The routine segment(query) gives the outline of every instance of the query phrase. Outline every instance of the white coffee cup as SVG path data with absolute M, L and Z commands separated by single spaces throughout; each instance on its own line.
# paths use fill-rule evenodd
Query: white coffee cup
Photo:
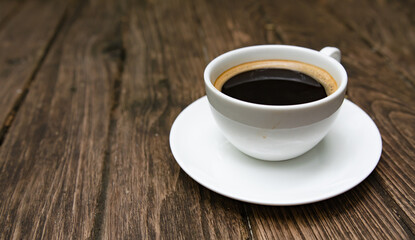
M 296 46 L 282 45 L 259 45 L 234 50 L 223 54 L 211 61 L 205 69 L 204 76 L 206 92 L 214 119 L 221 130 L 226 139 L 242 152 L 255 158 L 273 161 L 284 160 L 296 157 L 310 150 L 321 141 L 328 132 L 337 115 L 339 109 L 343 102 L 347 84 L 347 74 L 340 62 L 340 52 L 337 48 L 327 47 L 319 51 Z M 214 83 L 218 76 L 228 69 L 243 63 L 261 60 L 271 60 L 271 59 L 299 61 L 313 65 L 323 69 L 329 73 L 337 83 L 338 89 L 330 95 L 320 100 L 302 104 L 281 106 L 256 104 L 239 100 L 226 95 L 214 87 Z

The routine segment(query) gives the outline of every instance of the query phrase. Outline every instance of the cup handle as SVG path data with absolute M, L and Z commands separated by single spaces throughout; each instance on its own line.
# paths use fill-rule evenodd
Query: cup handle
M 320 54 L 321 53 L 328 56 L 333 58 L 339 62 L 340 62 L 341 58 L 341 52 L 338 48 L 332 47 L 324 47 L 324 48 L 320 50 Z

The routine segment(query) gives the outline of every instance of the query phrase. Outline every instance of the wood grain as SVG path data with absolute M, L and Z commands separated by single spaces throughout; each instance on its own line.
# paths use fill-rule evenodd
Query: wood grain
M 399 73 L 393 72 L 387 60 L 378 56 L 369 49 L 356 33 L 350 32 L 323 10 L 317 16 L 305 13 L 312 7 L 299 3 L 289 4 L 266 2 L 265 5 L 257 4 L 257 11 L 263 13 L 263 19 L 258 19 L 255 26 L 266 26 L 265 29 L 259 28 L 255 31 L 251 31 L 249 36 L 266 36 L 265 41 L 270 41 L 273 37 L 278 43 L 281 39 L 284 43 L 295 44 L 312 47 L 319 49 L 327 45 L 339 46 L 347 54 L 352 54 L 351 58 L 345 55 L 346 68 L 350 70 L 348 63 L 352 63 L 351 71 L 362 74 L 356 82 L 365 85 L 360 87 L 366 93 L 354 94 L 349 87 L 349 93 L 353 96 L 352 100 L 356 99 L 368 103 L 376 97 L 374 94 L 378 92 L 389 92 L 388 97 L 402 103 L 406 101 L 413 102 L 413 91 L 399 75 Z M 413 232 L 407 228 L 408 224 L 413 230 L 413 221 L 409 210 L 413 196 L 413 184 L 398 181 L 386 183 L 399 188 L 402 192 L 392 196 L 392 201 L 388 193 L 381 195 L 376 192 L 380 189 L 377 183 L 375 189 L 371 189 L 375 194 L 373 202 L 395 210 L 382 214 L 388 214 L 383 217 L 384 221 L 381 225 L 398 225 L 399 232 L 382 232 L 389 229 L 378 228 L 382 235 L 393 237 L 404 237 L 412 236 Z M 270 208 L 258 208 L 260 213 L 250 217 L 253 223 L 254 236 L 265 238 L 275 237 L 279 238 L 294 237 L 301 237 L 303 232 L 311 232 L 308 224 L 312 223 L 322 227 L 318 223 L 325 220 L 325 215 L 317 215 L 312 219 L 306 219 L 307 223 L 300 227 L 295 225 L 289 226 L 283 225 L 280 231 L 272 232 L 272 225 L 261 225 L 263 216 Z M 332 230 L 329 236 L 346 237 L 348 235 L 337 235 L 346 232 L 347 229 L 357 229 L 363 232 L 350 237 L 358 238 L 370 234 L 374 236 L 379 233 L 371 232 L 370 226 L 363 222 L 348 222 L 348 217 L 340 224 L 343 228 L 330 224 L 323 229 L 319 229 L 314 233 L 316 238 L 323 236 L 317 232 L 327 232 L 327 228 Z M 221 5 L 224 9 L 222 13 L 218 11 L 217 15 L 228 16 L 228 21 L 235 19 L 242 19 L 244 15 L 250 12 L 255 3 L 245 3 L 249 9 L 240 4 L 235 3 L 226 9 L 226 5 Z M 408 165 L 411 158 L 406 156 L 407 164 L 404 163 L 387 173 L 387 175 L 396 175 L 413 176 L 412 165 Z M 371 220 L 380 213 L 378 209 L 357 209 L 356 213 L 362 211 L 361 216 Z M 401 207 L 408 206 L 405 210 L 395 214 L 396 209 L 400 209 L 393 200 L 396 200 Z M 288 217 L 294 219 L 299 218 L 291 212 L 287 212 Z M 319 29 L 319 35 L 313 35 L 313 29 Z M 363 58 L 363 66 L 355 60 L 359 58 Z M 406 174 L 401 174 L 401 168 L 408 169 Z M 328 207 L 324 205 L 317 212 L 323 210 Z M 410 149 L 406 148 L 407 153 L 414 152 Z M 383 65 L 382 71 L 378 71 L 379 66 Z M 381 79 L 373 78 L 373 73 Z M 287 233 L 287 235 L 280 235 L 281 231 Z M 413 110 L 408 110 L 413 117 Z M 406 128 L 403 121 L 401 128 Z M 391 78 L 399 83 L 391 82 Z M 271 224 L 268 219 L 264 223 Z M 387 189 L 392 192 L 393 187 Z M 397 216 L 399 221 L 394 221 Z M 293 12 L 299 13 L 293 16 Z M 274 34 L 268 32 L 274 30 Z
M 162 144 L 156 139 L 150 140 L 151 129 L 159 129 L 153 134 L 157 138 L 167 138 L 167 133 L 161 134 L 163 127 L 156 123 L 167 117 L 172 122 L 171 115 L 165 115 L 173 107 L 167 103 L 178 104 L 182 101 L 175 101 L 175 97 L 185 98 L 193 93 L 195 88 L 187 89 L 182 79 L 194 79 L 197 73 L 186 78 L 175 79 L 174 76 L 185 72 L 174 68 L 183 60 L 184 52 L 172 47 L 172 42 L 180 41 L 181 36 L 187 44 L 186 50 L 193 52 L 196 48 L 196 57 L 201 57 L 198 49 L 203 48 L 205 61 L 227 50 L 253 44 L 276 42 L 282 42 L 320 48 L 328 44 L 339 46 L 352 56 L 345 56 L 345 64 L 351 64 L 352 71 L 363 73 L 378 66 L 383 66 L 381 82 L 373 89 L 374 80 L 370 80 L 360 88 L 369 88 L 365 92 L 374 93 L 388 89 L 402 93 L 398 95 L 388 94 L 392 101 L 413 101 L 412 89 L 407 89 L 403 80 L 399 87 L 386 80 L 399 77 L 399 73 L 388 71 L 389 67 L 387 60 L 372 52 L 362 40 L 358 34 L 351 32 L 351 37 L 344 39 L 343 34 L 350 31 L 321 9 L 319 18 L 315 19 L 309 14 L 301 19 L 289 14 L 301 6 L 302 11 L 306 11 L 308 5 L 299 3 L 293 5 L 247 2 L 241 4 L 198 1 L 192 6 L 181 5 L 181 9 L 193 8 L 196 22 L 200 28 L 193 31 L 196 37 L 189 35 L 192 30 L 189 18 L 183 23 L 176 16 L 172 6 L 158 4 L 154 14 L 160 18 L 138 21 L 144 23 L 132 32 L 145 32 L 133 41 L 135 45 L 150 46 L 155 45 L 150 49 L 158 49 L 159 53 L 145 54 L 154 62 L 151 68 L 143 66 L 146 70 L 134 79 L 152 79 L 151 84 L 141 80 L 142 87 L 131 86 L 129 66 L 124 75 L 122 105 L 129 101 L 134 103 L 135 109 L 141 109 L 142 118 L 134 114 L 135 120 L 127 120 L 130 113 L 120 107 L 122 123 L 116 129 L 123 129 L 124 133 L 117 137 L 113 142 L 122 142 L 121 138 L 135 142 L 137 147 L 146 142 L 146 146 L 136 153 L 128 153 L 134 146 L 126 146 L 113 157 L 119 163 L 118 168 L 111 165 L 111 169 L 117 168 L 116 181 L 109 191 L 107 210 L 109 214 L 105 229 L 105 238 L 111 238 L 115 236 L 171 236 L 212 237 L 195 227 L 190 234 L 188 227 L 178 224 L 179 234 L 169 227 L 167 232 L 160 224 L 159 215 L 166 214 L 166 219 L 174 219 L 159 206 L 160 202 L 166 201 L 182 206 L 176 202 L 186 201 L 186 197 L 166 198 L 166 195 L 179 195 L 183 191 L 190 191 L 192 196 L 200 201 L 201 197 L 197 195 L 197 185 L 184 185 L 183 189 L 172 189 L 173 186 L 181 186 L 177 182 L 180 177 L 174 177 L 176 185 L 170 186 L 163 178 L 173 172 L 174 166 L 167 167 L 158 162 L 151 164 L 142 159 L 162 158 L 160 154 Z M 400 205 L 394 202 L 409 191 L 394 196 L 392 192 L 381 192 L 382 185 L 377 178 L 372 177 L 360 187 L 335 199 L 310 206 L 287 208 L 272 208 L 243 204 L 248 208 L 249 215 L 245 216 L 245 211 L 238 211 L 252 229 L 254 238 L 281 238 L 316 237 L 360 238 L 370 235 L 375 237 L 379 234 L 393 238 L 406 238 L 412 235 L 413 224 L 406 210 L 400 208 L 408 200 L 402 199 Z M 134 211 L 140 219 L 129 213 L 119 214 L 127 217 L 125 231 L 117 230 L 115 222 L 110 221 L 117 218 L 116 212 L 123 210 L 108 204 L 117 196 L 124 195 L 117 187 L 120 183 L 129 182 L 126 193 L 135 195 L 126 199 L 121 197 L 116 205 L 129 206 L 136 199 L 140 204 Z M 132 97 L 131 89 L 148 90 L 155 100 L 148 100 L 145 94 L 141 95 L 142 99 L 137 96 Z M 332 22 L 321 37 L 309 38 L 314 33 L 309 29 L 324 29 L 327 21 Z M 134 131 L 145 135 L 140 138 L 129 137 L 131 127 L 136 127 L 128 121 L 142 126 Z M 140 183 L 140 193 L 148 199 L 143 201 L 133 190 L 135 182 Z M 411 190 L 412 186 L 398 180 L 392 183 L 403 189 Z M 260 16 L 253 20 L 242 23 L 237 21 L 247 15 Z M 164 109 L 155 112 L 158 117 L 151 114 L 152 109 L 157 109 L 160 102 L 165 104 Z M 174 69 L 171 74 L 161 73 L 164 65 Z M 149 34 L 145 30 L 153 22 L 157 22 L 157 26 Z M 179 219 L 193 223 L 180 209 Z M 355 59 L 366 55 L 363 64 L 355 63 Z M 280 218 L 279 211 L 285 211 L 282 223 L 275 222 Z M 143 56 L 134 61 L 127 58 L 127 62 L 144 62 Z M 162 86 L 157 87 L 158 79 L 166 79 Z M 373 96 L 368 94 L 366 98 L 359 100 L 368 102 Z M 364 79 L 377 71 L 371 71 L 360 78 Z M 170 28 L 169 23 L 175 21 L 177 28 Z M 169 212 L 177 212 L 178 208 L 168 207 Z M 130 170 L 131 166 L 140 165 L 139 170 Z M 195 206 L 197 217 L 201 217 L 199 209 Z M 371 205 L 380 206 L 381 210 L 369 207 Z M 359 221 L 350 221 L 357 216 L 361 217 Z M 152 179 L 151 184 L 146 186 L 147 179 Z M 157 144 L 158 152 L 151 152 Z M 196 59 L 188 65 L 197 63 L 200 59 Z M 399 174 L 397 169 L 388 173 Z M 293 219 L 292 224 L 287 224 L 288 219 Z M 196 44 L 197 40 L 202 43 L 201 47 Z M 179 81 L 183 88 L 176 87 Z M 199 86 L 197 81 L 190 86 Z M 141 160 L 136 160 L 128 155 L 132 155 Z M 134 174 L 141 177 L 134 180 Z M 348 46 L 351 41 L 356 46 Z M 128 159 L 127 164 L 120 159 Z M 195 202 L 191 197 L 187 202 Z M 296 222 L 300 218 L 304 220 L 300 223 Z M 149 219 L 147 214 L 154 212 Z M 128 52 L 133 48 L 127 46 Z M 188 15 L 182 13 L 184 19 Z M 145 206 L 144 211 L 139 206 Z M 279 225 L 279 231 L 274 227 Z M 188 72 L 194 70 L 187 68 Z M 124 99 L 124 94 L 129 95 Z M 391 230 L 388 226 L 394 226 Z M 141 172 L 146 169 L 146 173 Z
M 41 1 L 35 0 L 22 3 L 17 11 L 15 4 L 20 2 L 16 2 L 9 7 L 8 14 L 4 14 L 5 19 L 0 24 L 0 77 L 2 86 L 0 89 L 0 129 L 0 139 L 4 132 L 4 128 L 9 126 L 15 113 L 16 108 L 24 97 L 30 85 L 33 76 L 53 39 L 55 33 L 64 14 L 66 3 L 58 1 Z
M 390 126 L 386 127 L 385 123 L 390 121 L 388 112 L 381 112 L 373 107 L 388 102 L 392 102 L 403 105 L 407 102 L 415 102 L 414 90 L 390 65 L 389 60 L 372 52 L 359 37 L 359 35 L 350 31 L 323 10 L 316 9 L 316 7 L 297 1 L 291 4 L 267 2 L 265 7 L 267 15 L 275 21 L 275 25 L 279 25 L 286 43 L 313 47 L 318 49 L 323 47 L 324 41 L 329 45 L 338 46 L 344 53 L 343 63 L 349 72 L 350 82 L 348 92 L 351 100 L 362 106 L 374 119 L 380 127 L 381 133 L 402 136 L 398 129 L 408 129 L 410 121 L 393 121 L 398 126 Z M 368 181 L 362 183 L 375 194 L 371 197 L 370 202 L 374 202 L 378 205 L 384 205 L 386 209 L 395 209 L 389 212 L 373 208 L 356 209 L 355 214 L 359 213 L 360 217 L 368 220 L 364 222 L 350 222 L 347 217 L 343 223 L 341 219 L 337 219 L 337 224 L 340 220 L 342 227 L 356 228 L 363 231 L 362 235 L 356 235 L 355 238 L 360 238 L 366 232 L 373 236 L 380 234 L 394 238 L 406 238 L 413 236 L 414 222 L 410 209 L 414 200 L 413 183 L 403 180 L 410 176 L 414 176 L 413 153 L 414 145 L 402 144 L 397 140 L 383 143 L 387 146 L 383 149 L 389 153 L 383 156 L 375 174 L 381 174 L 382 181 L 367 187 Z M 384 222 L 379 224 L 385 226 L 394 225 L 397 232 L 384 232 L 390 229 L 380 226 L 374 233 L 367 221 L 375 220 L 372 216 L 376 216 Z M 405 107 L 406 118 L 415 116 L 412 106 Z M 344 194 L 338 198 L 351 198 L 352 194 L 362 188 L 358 188 L 348 193 Z M 270 228 L 258 225 L 258 233 L 265 232 L 269 233 Z M 395 109 L 390 110 L 401 112 L 402 107 L 394 105 Z M 346 229 L 339 229 L 335 234 L 344 233 Z M 318 222 L 324 219 L 323 214 L 317 218 Z M 335 226 L 329 224 L 325 226 L 336 230 Z M 357 194 L 367 194 L 367 189 Z M 309 9 L 314 7 L 315 11 L 311 13 Z M 291 229 L 299 229 L 304 232 L 304 229 L 292 227 Z M 318 36 L 312 33 L 319 30 Z M 303 38 L 309 33 L 312 37 Z M 341 206 L 339 202 L 333 206 Z M 401 159 L 395 162 L 391 159 Z M 397 176 L 392 180 L 390 176 Z M 296 15 L 290 14 L 297 11 Z M 386 189 L 385 193 L 380 189 Z M 342 238 L 348 236 L 337 236 Z M 337 211 L 333 207 L 332 211 Z
M 126 0 L 50 1 L 46 0 L 22 1 L 0 0 L 0 177 L 0 239 L 368 239 L 415 239 L 415 198 L 415 143 L 414 26 L 411 1 L 392 1 L 283 0 L 194 0 Z M 170 128 L 177 115 L 189 104 L 204 95 L 203 72 L 205 65 L 217 55 L 233 49 L 250 45 L 279 43 L 304 46 L 318 50 L 328 45 L 339 47 L 343 54 L 342 62 L 349 75 L 348 98 L 364 109 L 376 123 L 382 135 L 383 151 L 379 165 L 367 179 L 352 190 L 331 199 L 308 205 L 288 207 L 269 207 L 244 203 L 221 196 L 201 186 L 180 169 L 170 152 L 169 143 Z
M 191 102 L 204 95 L 203 82 L 201 76 L 205 62 L 197 24 L 192 7 L 191 1 L 163 1 L 141 2 L 128 7 L 130 11 L 129 16 L 123 27 L 124 47 L 127 53 L 121 86 L 121 97 L 116 113 L 116 130 L 111 137 L 112 147 L 105 215 L 102 235 L 104 239 L 201 239 L 205 238 L 216 239 L 248 239 L 248 229 L 241 212 L 242 205 L 236 201 L 231 200 L 208 191 L 189 178 L 179 167 L 171 155 L 168 139 L 171 124 L 180 111 Z
M 361 36 L 363 41 L 366 41 L 371 49 L 385 57 L 394 68 L 402 73 L 411 85 L 415 88 L 415 70 L 414 66 L 415 58 L 415 30 L 413 27 L 414 22 L 410 18 L 413 14 L 406 15 L 403 9 L 407 7 L 399 1 L 378 1 L 374 0 L 358 1 L 327 1 L 324 5 L 331 14 L 340 22 L 341 22 Z
M 101 176 L 107 144 L 113 82 L 118 73 L 120 58 L 117 46 L 119 37 L 118 26 L 121 17 L 113 10 L 117 8 L 116 2 L 90 1 L 86 3 L 71 5 L 68 16 L 59 32 L 58 36 L 43 64 L 35 77 L 28 94 L 21 106 L 0 150 L 0 239 L 85 239 L 91 235 L 101 187 Z
M 15 16 L 16 14 L 21 8 L 20 4 L 22 1 L 5 0 L 1 0 L 0 3 L 0 30 L 5 24 L 5 23 L 9 21 L 10 19 L 11 18 Z

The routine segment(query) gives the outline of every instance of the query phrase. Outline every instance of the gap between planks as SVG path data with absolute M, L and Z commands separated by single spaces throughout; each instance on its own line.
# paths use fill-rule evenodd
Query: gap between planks
M 194 17 L 195 21 L 199 26 L 197 29 L 197 34 L 199 38 L 203 43 L 201 47 L 201 51 L 203 54 L 203 59 L 206 65 L 212 60 L 209 57 L 208 51 L 208 47 L 205 41 L 203 40 L 206 38 L 206 34 L 201 23 L 202 21 L 199 16 L 198 14 L 194 14 L 193 18 Z M 248 212 L 246 203 L 241 203 L 243 206 L 243 210 L 239 213 L 243 216 L 242 217 L 246 222 L 246 226 L 245 226 L 248 230 L 249 235 L 248 239 L 250 240 L 254 240 L 255 239 L 253 233 L 251 221 Z M 190 6 L 194 13 L 196 13 L 197 12 L 196 7 L 194 3 L 193 2 Z M 276 29 L 274 34 L 275 34 L 278 39 L 282 39 L 281 35 L 280 34 Z M 268 31 L 267 27 L 265 30 Z
M 67 6 L 54 31 L 53 34 L 47 43 L 45 48 L 39 60 L 35 65 L 28 79 L 22 88 L 22 92 L 13 105 L 13 106 L 9 113 L 7 114 L 4 122 L 0 129 L 0 145 L 1 147 L 6 137 L 8 132 L 14 121 L 15 117 L 21 106 L 24 102 L 30 90 L 30 87 L 37 75 L 47 56 L 57 37 L 61 31 L 63 27 L 65 21 L 67 17 Z M 1 28 L 1 23 L 0 24 L 0 30 Z
M 407 233 L 409 235 L 415 235 L 415 232 L 412 231 L 414 224 L 410 224 L 411 220 L 399 205 L 393 198 L 389 192 L 382 188 L 381 184 L 379 182 L 379 175 L 375 170 L 372 174 L 376 176 L 376 180 L 373 186 L 374 188 L 384 200 L 386 205 L 393 209 L 393 212 L 402 218 L 402 219 L 397 218 L 396 220 Z M 329 7 L 325 6 L 322 8 L 327 15 L 342 25 L 351 32 L 355 32 L 361 41 L 367 45 L 378 57 L 387 59 L 388 61 L 392 61 L 389 57 L 381 51 L 375 48 L 372 40 L 364 35 L 354 27 L 350 24 L 337 16 L 330 11 Z M 415 89 L 415 86 L 406 74 L 397 66 L 392 62 L 391 67 L 395 72 L 403 78 L 405 82 Z M 350 100 L 353 101 L 349 96 L 346 97 Z M 382 155 L 386 153 L 383 151 Z
M 117 76 L 115 76 L 114 82 L 112 87 L 110 115 L 108 129 L 107 144 L 103 159 L 103 163 L 100 188 L 96 202 L 96 213 L 93 220 L 93 225 L 91 231 L 90 239 L 102 239 L 102 227 L 104 222 L 107 193 L 110 175 L 110 166 L 112 150 L 113 139 L 115 138 L 117 121 L 116 114 L 120 101 L 122 84 L 122 80 L 126 59 L 126 50 L 123 43 L 123 37 L 121 36 L 120 56 L 119 59 Z

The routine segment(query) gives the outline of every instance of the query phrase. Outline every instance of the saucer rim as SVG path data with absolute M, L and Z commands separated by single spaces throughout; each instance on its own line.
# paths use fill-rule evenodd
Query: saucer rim
M 378 140 L 376 145 L 380 150 L 376 150 L 377 154 L 373 156 L 372 162 L 372 166 L 367 168 L 365 172 L 367 174 L 362 174 L 346 187 L 343 188 L 339 191 L 331 191 L 330 193 L 321 195 L 316 197 L 311 197 L 310 199 L 285 201 L 250 200 L 243 197 L 239 197 L 225 192 L 208 183 L 205 182 L 189 169 L 185 165 L 179 158 L 179 154 L 173 139 L 178 123 L 184 116 L 187 111 L 199 102 L 208 101 L 207 96 L 204 96 L 194 101 L 181 111 L 172 124 L 169 136 L 169 143 L 172 154 L 176 162 L 186 174 L 199 184 L 214 192 L 226 197 L 248 203 L 271 206 L 292 206 L 308 204 L 323 201 L 340 195 L 352 189 L 361 183 L 374 171 L 380 160 L 383 147 L 381 135 L 377 126 L 371 117 L 362 109 L 354 103 L 347 99 L 344 99 L 343 107 L 346 103 L 347 104 L 359 111 L 361 115 L 359 118 L 364 119 L 364 118 L 374 127 L 376 136 L 371 137 Z

